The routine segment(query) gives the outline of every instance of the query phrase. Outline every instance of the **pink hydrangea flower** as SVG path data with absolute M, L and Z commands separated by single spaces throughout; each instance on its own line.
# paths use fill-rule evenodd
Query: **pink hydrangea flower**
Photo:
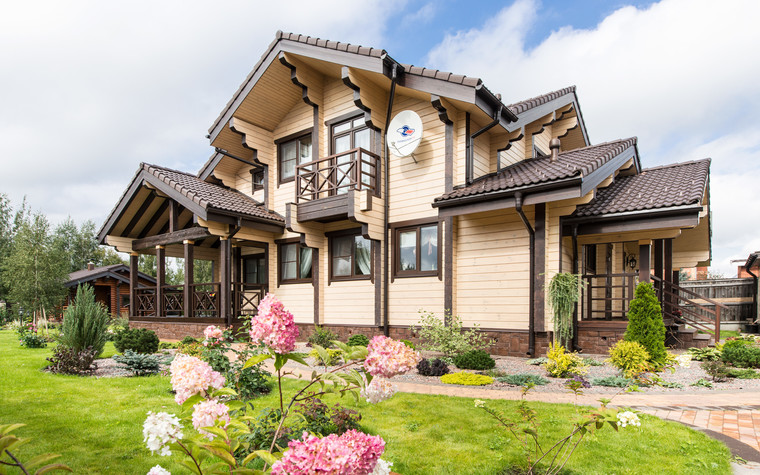
M 204 330 L 204 334 L 205 338 L 202 344 L 207 347 L 210 346 L 214 346 L 220 344 L 224 340 L 223 331 L 222 329 L 214 325 L 210 325 Z
M 192 422 L 194 427 L 200 433 L 204 435 L 211 441 L 215 435 L 201 428 L 214 426 L 217 420 L 221 420 L 225 422 L 224 427 L 226 428 L 230 421 L 229 410 L 228 406 L 215 400 L 205 400 L 193 406 Z
M 380 436 L 371 436 L 355 430 L 350 430 L 340 436 L 332 434 L 321 439 L 317 437 L 304 432 L 301 440 L 290 441 L 283 457 L 272 466 L 272 475 L 296 475 L 319 474 L 344 475 L 368 475 L 373 471 L 384 450 L 385 443 Z
M 375 336 L 370 342 L 367 348 L 368 355 L 364 363 L 364 367 L 368 372 L 374 376 L 381 376 L 386 378 L 390 378 L 396 375 L 405 373 L 414 368 L 421 359 L 419 352 L 411 349 L 401 342 L 384 336 Z
M 195 357 L 182 354 L 178 354 L 170 366 L 171 380 L 172 388 L 176 392 L 175 401 L 179 404 L 181 404 L 194 394 L 200 393 L 205 395 L 207 389 L 210 387 L 217 389 L 224 387 L 225 379 L 223 375 L 213 370 L 209 364 Z
M 376 404 L 392 397 L 396 393 L 396 388 L 388 379 L 381 377 L 374 377 L 371 382 L 362 389 L 360 395 L 365 398 L 368 403 Z
M 296 338 L 299 334 L 299 330 L 294 321 L 293 315 L 285 309 L 282 303 L 273 294 L 269 293 L 261 301 L 258 308 L 258 313 L 251 321 L 250 337 L 254 343 L 262 343 L 272 349 L 275 353 L 282 354 L 288 353 L 294 351 Z

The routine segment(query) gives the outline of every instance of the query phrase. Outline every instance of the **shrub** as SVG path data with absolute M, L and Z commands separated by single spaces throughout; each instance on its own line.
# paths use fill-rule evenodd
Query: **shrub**
M 149 354 L 155 353 L 158 349 L 159 343 L 158 337 L 153 330 L 133 328 L 121 332 L 114 341 L 114 345 L 117 350 L 122 353 L 129 349 L 136 353 Z
M 153 374 L 160 372 L 160 361 L 158 357 L 151 354 L 144 354 L 136 353 L 131 350 L 127 349 L 122 357 L 117 355 L 112 358 L 118 363 L 126 365 L 128 370 L 132 372 L 136 376 L 141 376 Z
M 546 385 L 549 381 L 545 378 L 539 375 L 527 373 L 519 373 L 497 378 L 498 381 L 506 383 L 511 385 L 518 386 L 528 386 L 529 384 L 536 385 Z
M 582 285 L 586 282 L 582 281 L 582 276 L 578 274 L 560 272 L 554 275 L 550 281 L 546 291 L 548 300 L 554 314 L 554 331 L 555 337 L 560 343 L 569 344 L 573 336 L 573 322 L 572 318 L 576 303 L 580 297 Z
M 339 404 L 329 407 L 316 397 L 306 399 L 304 402 L 295 404 L 295 411 L 303 416 L 303 420 L 304 424 L 303 428 L 299 428 L 299 432 L 306 431 L 323 436 L 334 434 L 340 435 L 351 429 L 358 430 L 361 416 L 358 412 L 343 407 Z
M 729 369 L 723 361 L 717 360 L 713 360 L 709 361 L 703 361 L 701 364 L 702 369 L 716 382 L 725 381 L 729 376 Z
M 29 348 L 42 348 L 47 346 L 47 339 L 35 332 L 23 334 L 20 338 L 20 345 Z
M 169 342 L 161 341 L 159 344 L 159 350 L 164 349 L 176 349 L 180 346 L 178 342 Z
M 477 349 L 484 350 L 492 344 L 492 340 L 484 334 L 478 331 L 479 325 L 475 324 L 468 330 L 464 331 L 461 319 L 457 316 L 446 316 L 449 320 L 449 325 L 445 325 L 445 319 L 438 318 L 431 312 L 420 311 L 420 319 L 417 326 L 412 329 L 419 334 L 421 341 L 420 347 L 424 350 L 441 352 L 448 357 L 452 358 L 468 351 Z
M 354 334 L 349 337 L 347 343 L 350 346 L 360 346 L 367 347 L 369 343 L 369 339 L 366 335 L 360 334 Z
M 109 322 L 109 316 L 105 307 L 95 300 L 94 290 L 88 285 L 80 285 L 77 290 L 73 305 L 67 308 L 64 315 L 61 339 L 61 343 L 78 352 L 86 348 L 91 347 L 96 351 L 96 355 L 100 355 L 107 340 L 106 333 Z
M 200 343 L 196 341 L 185 343 L 184 340 L 178 346 L 178 352 L 190 356 L 194 356 L 200 358 L 203 354 L 205 347 Z
M 628 315 L 628 325 L 624 337 L 625 341 L 640 343 L 646 350 L 649 355 L 649 361 L 653 366 L 653 370 L 658 370 L 666 365 L 665 330 L 661 308 L 652 284 L 643 282 L 637 285 L 633 299 L 630 303 Z
M 751 343 L 744 340 L 732 340 L 726 342 L 723 348 L 721 357 L 724 362 L 740 367 L 751 368 L 760 368 L 760 348 L 753 346 Z
M 688 352 L 691 356 L 693 360 L 700 361 L 713 361 L 721 359 L 721 350 L 713 347 L 699 348 L 695 348 L 693 347 L 688 349 Z
M 109 341 L 114 341 L 119 334 L 129 328 L 129 322 L 128 318 L 117 317 L 112 319 L 106 331 L 106 339 Z
M 338 349 L 325 348 L 326 353 L 327 352 L 329 359 L 325 362 L 319 354 L 318 349 L 313 349 L 309 352 L 308 356 L 313 358 L 321 365 L 331 366 L 333 365 L 340 364 L 343 360 L 342 355 L 342 351 Z
M 91 371 L 93 362 L 98 353 L 91 346 L 79 351 L 62 344 L 58 344 L 55 348 L 52 356 L 46 359 L 50 364 L 47 368 L 50 372 L 62 374 L 71 374 L 76 375 L 89 373 Z
M 441 376 L 449 373 L 449 369 L 447 364 L 443 360 L 436 358 L 438 359 L 424 359 L 419 362 L 416 367 L 420 375 L 427 376 Z
M 588 366 L 604 366 L 604 362 L 591 357 L 582 357 L 582 361 Z
M 271 384 L 267 377 L 270 374 L 260 368 L 261 365 L 255 365 L 241 370 L 244 361 L 238 361 L 232 364 L 231 371 L 226 375 L 228 385 L 233 387 L 238 394 L 238 397 L 243 400 L 247 400 L 252 399 L 260 395 L 269 393 L 271 390 Z
M 542 365 L 548 362 L 548 358 L 544 357 L 539 357 L 537 358 L 529 359 L 525 361 L 526 364 L 531 365 Z
M 458 372 L 441 376 L 440 381 L 446 384 L 464 385 L 473 386 L 482 386 L 492 384 L 494 379 L 488 376 L 475 374 L 464 372 Z
M 615 387 L 623 388 L 628 386 L 634 383 L 634 381 L 630 379 L 624 377 L 616 376 L 607 376 L 609 377 L 597 378 L 592 380 L 592 384 L 596 386 Z
M 338 339 L 338 336 L 329 330 L 323 327 L 316 325 L 313 333 L 309 336 L 308 341 L 309 345 L 312 346 L 318 345 L 324 348 L 332 348 L 335 346 L 333 341 Z
M 454 362 L 457 367 L 461 369 L 484 370 L 495 368 L 495 361 L 489 354 L 482 350 L 472 350 L 455 357 Z
M 608 361 L 614 366 L 620 370 L 626 378 L 635 378 L 641 374 L 646 372 L 650 369 L 649 360 L 649 355 L 645 348 L 638 342 L 621 340 L 608 350 L 610 357 Z
M 211 366 L 213 370 L 223 374 L 225 374 L 229 372 L 231 368 L 231 363 L 229 358 L 224 351 L 220 351 L 214 348 L 200 346 L 201 350 L 200 358 Z
M 749 368 L 743 369 L 730 368 L 728 371 L 728 376 L 732 378 L 743 379 L 760 379 L 760 373 L 754 370 Z
M 13 313 L 7 306 L 2 306 L 0 309 L 0 328 L 13 321 L 14 317 Z
M 182 344 L 188 345 L 194 343 L 199 343 L 199 340 L 195 338 L 190 336 L 186 336 L 179 342 Z
M 544 369 L 548 372 L 550 376 L 557 378 L 564 378 L 573 375 L 582 375 L 587 373 L 587 367 L 583 362 L 582 358 L 575 353 L 567 353 L 564 347 L 561 345 L 550 344 L 547 354 L 548 361 L 543 365 Z
M 416 350 L 416 345 L 412 342 L 410 340 L 402 339 L 404 340 L 400 340 L 404 345 L 413 350 Z

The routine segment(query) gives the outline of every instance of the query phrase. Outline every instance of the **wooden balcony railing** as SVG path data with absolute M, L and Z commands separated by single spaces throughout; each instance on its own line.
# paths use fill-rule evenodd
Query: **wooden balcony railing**
M 360 190 L 367 189 L 377 195 L 379 190 L 379 156 L 362 148 L 356 148 L 351 150 L 312 161 L 298 166 L 296 176 L 296 202 L 313 201 L 318 199 L 345 193 L 349 190 Z

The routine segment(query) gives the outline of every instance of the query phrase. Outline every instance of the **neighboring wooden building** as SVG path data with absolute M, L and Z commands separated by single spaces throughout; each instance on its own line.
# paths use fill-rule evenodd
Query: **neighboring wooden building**
M 96 300 L 109 309 L 109 313 L 114 316 L 128 316 L 130 307 L 130 270 L 128 266 L 123 264 L 117 264 L 95 268 L 93 264 L 88 264 L 87 268 L 69 274 L 69 279 L 64 285 L 69 289 L 63 309 L 67 308 L 74 300 L 78 285 L 87 284 L 92 286 L 94 291 Z M 156 279 L 141 272 L 137 272 L 137 288 L 151 288 L 156 286 Z
M 479 324 L 498 340 L 492 351 L 503 354 L 539 354 L 549 342 L 552 320 L 543 285 L 558 271 L 581 272 L 590 283 L 578 312 L 578 345 L 587 351 L 601 351 L 624 332 L 627 307 L 636 281 L 654 279 L 669 310 L 676 307 L 677 269 L 710 263 L 709 159 L 642 169 L 635 137 L 596 145 L 589 141 L 574 86 L 510 105 L 486 88 L 480 79 L 397 63 L 386 51 L 280 32 L 208 131 L 214 153 L 196 175 L 143 163 L 99 233 L 100 241 L 130 254 L 133 271 L 140 252 L 158 256 L 158 285 L 152 289 L 132 288 L 132 325 L 197 334 L 209 323 L 235 323 L 236 316 L 255 312 L 258 301 L 267 290 L 280 297 L 307 335 L 317 323 L 344 335 L 356 332 L 413 338 L 419 310 L 459 315 L 466 325 Z M 407 129 L 389 130 L 389 120 L 405 109 L 420 115 L 425 133 L 412 157 L 390 155 L 386 140 L 399 140 Z M 189 264 L 183 286 L 165 286 L 165 256 L 214 260 L 214 283 L 193 283 Z M 179 311 L 184 317 L 167 317 Z

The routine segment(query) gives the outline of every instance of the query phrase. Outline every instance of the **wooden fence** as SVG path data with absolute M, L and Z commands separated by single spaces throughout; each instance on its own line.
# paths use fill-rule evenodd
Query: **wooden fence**
M 703 297 L 712 299 L 729 307 L 720 315 L 723 323 L 738 322 L 744 322 L 750 319 L 754 319 L 752 314 L 753 304 L 754 283 L 752 278 L 729 278 L 727 279 L 719 279 L 680 281 L 679 285 L 684 288 L 690 290 Z M 713 306 L 707 301 L 697 301 L 700 305 Z

